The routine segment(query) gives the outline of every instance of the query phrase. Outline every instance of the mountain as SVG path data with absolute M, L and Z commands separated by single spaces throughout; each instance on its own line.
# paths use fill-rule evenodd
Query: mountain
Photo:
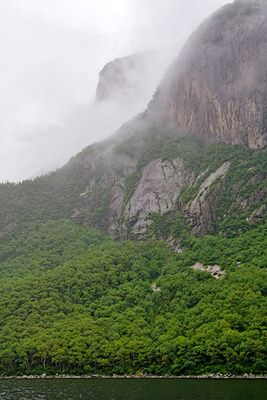
M 251 373 L 262 374 L 267 372 L 266 308 L 266 248 L 266 182 L 267 168 L 266 145 L 266 80 L 265 76 L 267 7 L 265 1 L 236 1 L 219 10 L 194 32 L 175 62 L 170 67 L 145 111 L 124 125 L 109 139 L 86 148 L 74 157 L 62 168 L 46 176 L 16 184 L 8 183 L 0 185 L 0 289 L 2 294 L 0 311 L 0 370 L 2 374 L 56 372 L 122 374 L 129 373 L 180 374 L 222 373 L 235 374 Z M 123 77 L 121 64 L 128 65 L 129 59 L 114 62 L 102 71 L 97 98 L 109 98 L 109 87 L 115 88 L 110 93 L 124 92 L 124 82 L 112 76 Z
M 176 128 L 181 131 L 189 132 L 203 138 L 208 143 L 221 142 L 233 144 L 242 144 L 254 149 L 264 148 L 267 143 L 267 78 L 266 71 L 267 53 L 266 38 L 267 32 L 266 1 L 249 1 L 236 1 L 232 4 L 226 5 L 207 20 L 194 32 L 176 61 L 170 69 L 168 75 L 160 86 L 157 95 L 150 107 L 150 112 L 155 113 L 159 108 L 165 118 L 172 121 Z
M 223 7 L 202 24 L 187 42 L 178 58 L 171 66 L 146 110 L 124 126 L 115 134 L 105 141 L 88 147 L 72 159 L 65 167 L 49 176 L 15 185 L 2 185 L 0 226 L 3 234 L 22 221 L 39 219 L 41 215 L 65 217 L 83 225 L 92 226 L 119 237 L 144 237 L 148 235 L 155 215 L 177 214 L 188 231 L 195 234 L 217 233 L 234 235 L 250 228 L 252 224 L 264 221 L 266 213 L 266 173 L 265 126 L 266 88 L 264 75 L 267 52 L 265 44 L 267 17 L 266 2 L 256 2 L 237 1 Z M 105 66 L 101 74 L 96 96 L 99 101 L 124 94 L 132 81 L 132 75 L 140 77 L 142 67 L 153 54 L 140 54 L 117 60 Z
M 249 211 L 254 212 L 252 208 L 258 206 L 261 215 L 266 207 L 261 203 L 266 195 L 265 190 L 253 190 L 252 181 L 260 183 L 265 177 L 263 170 L 245 177 L 244 182 L 234 182 L 236 196 L 227 206 L 222 204 L 223 191 L 227 190 L 225 181 L 230 180 L 231 168 L 230 153 L 235 150 L 225 148 L 225 156 L 217 166 L 217 170 L 211 170 L 209 175 L 200 165 L 198 171 L 186 170 L 183 160 L 179 158 L 181 151 L 177 150 L 175 155 L 175 138 L 185 136 L 187 142 L 191 136 L 207 144 L 220 143 L 245 146 L 252 149 L 263 149 L 266 145 L 266 108 L 267 104 L 266 91 L 266 67 L 267 55 L 265 39 L 267 35 L 266 2 L 241 2 L 237 1 L 222 8 L 201 25 L 191 37 L 159 86 L 158 90 L 144 114 L 127 126 L 124 144 L 119 144 L 119 149 L 128 147 L 132 153 L 124 166 L 134 168 L 130 179 L 126 177 L 128 172 L 119 177 L 113 175 L 111 207 L 109 217 L 111 221 L 109 228 L 111 232 L 118 229 L 144 235 L 147 227 L 146 219 L 153 213 L 163 213 L 174 210 L 181 191 L 189 187 L 196 192 L 196 196 L 181 207 L 183 215 L 194 232 L 206 232 L 220 230 L 224 222 L 219 222 L 234 210 L 236 215 L 243 213 L 242 225 L 246 225 L 245 220 L 250 218 Z M 129 186 L 127 179 L 135 180 L 132 196 L 126 199 L 122 187 Z M 156 159 L 168 143 L 172 150 L 172 157 L 167 153 L 164 162 Z M 197 151 L 195 166 L 202 158 L 202 148 Z M 247 194 L 238 194 L 239 185 L 247 187 Z M 142 164 L 143 153 L 149 162 Z M 194 153 L 194 148 L 187 148 L 189 153 Z M 154 152 L 149 158 L 150 146 Z M 200 192 L 197 192 L 196 181 Z M 212 185 L 209 195 L 206 194 Z M 111 144 L 116 147 L 116 141 Z
M 169 50 L 161 50 L 157 51 L 153 51 L 133 54 L 122 58 L 118 58 L 106 64 L 100 72 L 95 97 L 96 104 L 101 104 L 107 102 L 114 102 L 122 105 L 125 107 L 133 106 L 131 104 L 148 102 L 153 92 L 162 78 L 173 57 L 173 51 Z

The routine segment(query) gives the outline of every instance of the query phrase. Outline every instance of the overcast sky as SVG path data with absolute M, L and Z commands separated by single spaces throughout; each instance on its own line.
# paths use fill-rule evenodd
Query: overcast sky
M 107 61 L 133 53 L 150 50 L 169 48 L 177 48 L 177 56 L 181 46 L 189 35 L 203 19 L 220 6 L 231 1 L 219 0 L 52 0 L 0 0 L 0 181 L 16 181 L 37 175 L 61 166 L 73 155 L 85 146 L 110 134 L 110 130 L 115 128 L 131 115 L 132 110 L 109 123 L 112 118 L 112 111 L 101 117 L 107 123 L 104 127 L 92 122 L 100 116 L 91 107 L 94 97 L 99 72 Z

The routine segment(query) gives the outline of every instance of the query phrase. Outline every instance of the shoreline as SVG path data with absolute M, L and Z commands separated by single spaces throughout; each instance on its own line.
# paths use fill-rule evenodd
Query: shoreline
M 267 375 L 255 375 L 251 374 L 237 375 L 224 375 L 219 373 L 217 374 L 198 375 L 186 376 L 174 376 L 168 375 L 164 376 L 150 375 L 110 375 L 112 376 L 104 375 L 94 375 L 96 374 L 88 375 L 58 375 L 60 374 L 52 375 L 48 375 L 44 374 L 40 375 L 4 376 L 0 376 L 0 380 L 48 380 L 57 379 L 61 380 L 80 379 L 153 379 L 186 380 L 211 380 L 209 379 L 222 380 L 228 379 L 232 380 L 236 379 L 257 380 L 267 380 Z

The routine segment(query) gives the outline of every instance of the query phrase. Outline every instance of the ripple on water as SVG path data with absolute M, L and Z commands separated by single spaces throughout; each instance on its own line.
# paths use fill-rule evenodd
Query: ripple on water
M 87 380 L 81 379 L 65 380 L 53 379 L 51 380 L 0 380 L 0 400 L 126 400 L 202 400 L 266 400 L 267 396 L 267 381 L 257 380 L 188 380 L 146 379 L 142 380 L 130 379 L 91 379 Z

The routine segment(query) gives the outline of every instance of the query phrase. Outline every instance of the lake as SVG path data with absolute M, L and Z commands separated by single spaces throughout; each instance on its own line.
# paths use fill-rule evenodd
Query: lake
M 157 400 L 161 399 L 168 400 L 267 400 L 267 380 L 212 380 L 150 379 L 75 379 L 60 380 L 52 379 L 50 380 L 0 380 L 0 400 Z

